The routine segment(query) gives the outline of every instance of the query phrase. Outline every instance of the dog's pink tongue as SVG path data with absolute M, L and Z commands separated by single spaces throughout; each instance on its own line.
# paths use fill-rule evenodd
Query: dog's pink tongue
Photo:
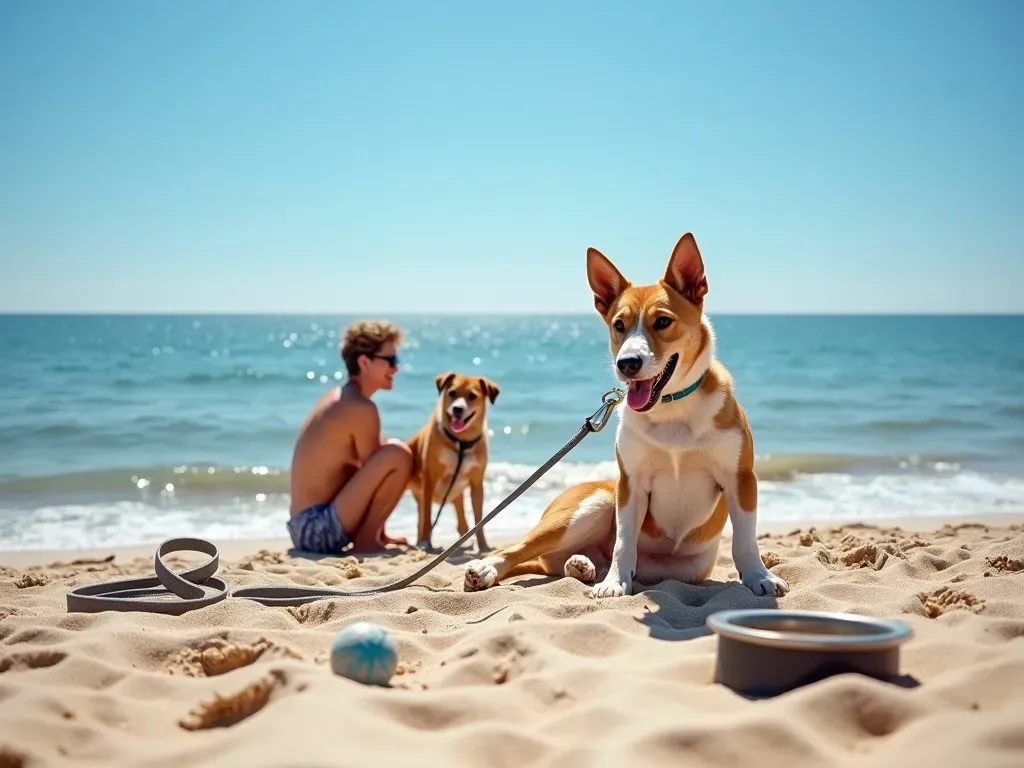
M 653 377 L 645 380 L 630 382 L 627 389 L 627 403 L 630 408 L 637 410 L 645 406 L 650 398 L 654 381 Z
M 452 418 L 451 423 L 451 427 L 453 431 L 457 433 L 462 431 L 465 428 L 466 424 L 465 420 L 462 418 Z

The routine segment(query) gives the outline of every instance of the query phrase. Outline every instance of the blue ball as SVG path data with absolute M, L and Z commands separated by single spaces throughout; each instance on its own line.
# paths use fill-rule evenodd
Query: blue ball
M 359 622 L 342 628 L 333 640 L 330 659 L 331 668 L 334 673 L 367 685 L 387 686 L 397 669 L 398 661 L 397 648 L 385 629 L 381 626 L 365 622 Z

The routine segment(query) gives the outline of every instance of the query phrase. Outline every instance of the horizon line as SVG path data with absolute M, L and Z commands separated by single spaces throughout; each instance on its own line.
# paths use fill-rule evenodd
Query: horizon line
M 418 317 L 431 316 L 464 317 L 541 316 L 586 317 L 600 318 L 595 310 L 480 310 L 395 310 L 369 311 L 305 310 L 299 311 L 277 310 L 141 310 L 129 309 L 112 311 L 106 310 L 0 310 L 0 317 L 239 317 L 357 317 L 369 319 L 385 319 L 389 317 Z M 705 314 L 712 317 L 977 317 L 1024 317 L 1024 311 L 974 311 L 952 312 L 896 310 L 850 312 L 818 310 L 798 311 L 728 311 L 716 312 L 705 309 Z

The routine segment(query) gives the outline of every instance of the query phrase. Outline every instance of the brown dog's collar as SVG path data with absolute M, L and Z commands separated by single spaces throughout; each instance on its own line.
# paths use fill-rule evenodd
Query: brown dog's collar
M 483 436 L 483 432 L 475 438 L 471 440 L 464 440 L 459 438 L 442 425 L 439 425 L 444 434 L 457 445 L 461 452 L 463 452 L 474 446 Z

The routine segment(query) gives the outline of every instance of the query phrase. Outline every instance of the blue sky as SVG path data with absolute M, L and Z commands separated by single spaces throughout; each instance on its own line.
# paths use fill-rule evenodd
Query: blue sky
M 522 2 L 507 6 L 465 2 L 89 2 L 21 0 L 0 5 L 0 311 L 254 311 L 258 312 L 593 311 L 584 268 L 586 246 L 596 245 L 637 282 L 656 281 L 679 234 L 694 231 L 708 267 L 711 312 L 1023 312 L 1024 296 L 1024 5 L 1008 0 L 945 2 Z

